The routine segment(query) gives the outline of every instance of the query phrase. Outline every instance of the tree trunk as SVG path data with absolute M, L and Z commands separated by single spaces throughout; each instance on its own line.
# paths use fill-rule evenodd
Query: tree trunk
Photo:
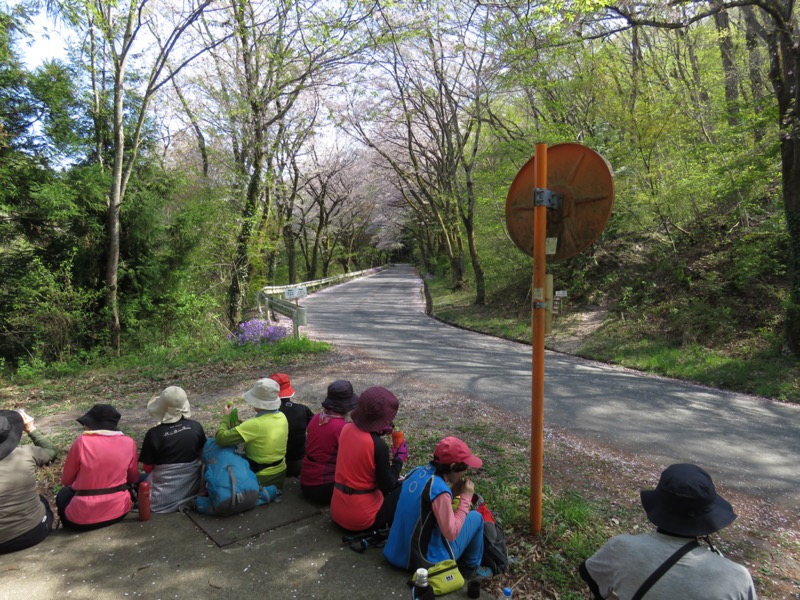
M 718 36 L 718 41 L 725 80 L 725 94 L 729 127 L 736 127 L 740 123 L 738 118 L 739 112 L 738 75 L 734 59 L 734 51 L 729 19 L 727 11 L 721 10 L 715 14 L 715 20 Z
M 769 39 L 771 60 L 770 77 L 778 101 L 780 121 L 783 199 L 789 237 L 788 278 L 789 296 L 785 318 L 785 338 L 788 349 L 795 355 L 800 355 L 800 46 L 794 42 L 797 34 L 792 22 L 784 22 L 781 27 L 777 24 Z
M 765 89 L 762 74 L 762 56 L 760 52 L 758 43 L 759 31 L 762 27 L 756 18 L 752 7 L 742 7 L 745 21 L 745 35 L 748 58 L 748 73 L 752 98 L 752 104 L 756 122 L 753 132 L 754 140 L 756 144 L 762 141 L 766 134 L 765 127 L 759 123 L 759 118 L 764 110 Z
M 121 348 L 121 326 L 119 314 L 118 291 L 118 275 L 120 252 L 120 213 L 123 190 L 123 176 L 125 153 L 124 110 L 125 88 L 124 84 L 126 67 L 125 62 L 125 53 L 115 58 L 114 103 L 113 123 L 114 135 L 114 151 L 112 173 L 112 187 L 107 216 L 108 252 L 105 277 L 106 291 L 106 305 L 109 310 L 111 345 L 118 355 Z
M 294 285 L 297 281 L 297 271 L 296 246 L 291 224 L 287 223 L 283 229 L 284 249 L 285 249 L 289 283 Z

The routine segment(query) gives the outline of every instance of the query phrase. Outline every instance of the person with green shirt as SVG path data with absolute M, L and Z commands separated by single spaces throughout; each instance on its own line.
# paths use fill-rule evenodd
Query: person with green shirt
M 268 378 L 258 380 L 255 385 L 243 395 L 244 400 L 256 410 L 256 416 L 239 423 L 232 422 L 230 416 L 234 408 L 230 403 L 223 408 L 223 418 L 215 436 L 216 443 L 223 447 L 243 443 L 245 455 L 261 486 L 273 485 L 282 490 L 286 473 L 286 456 L 288 437 L 288 422 L 284 414 L 280 412 L 281 401 L 279 396 L 280 386 L 275 380 Z
M 38 492 L 34 469 L 52 462 L 57 453 L 50 441 L 35 427 L 33 418 L 22 410 L 0 410 L 0 555 L 28 548 L 41 542 L 52 531 L 53 513 L 46 499 Z M 23 430 L 31 437 L 33 445 L 19 446 Z

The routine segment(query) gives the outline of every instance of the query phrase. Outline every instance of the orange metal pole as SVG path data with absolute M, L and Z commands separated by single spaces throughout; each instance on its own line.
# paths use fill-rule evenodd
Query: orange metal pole
M 544 416 L 544 344 L 546 299 L 545 295 L 546 281 L 546 231 L 547 207 L 538 205 L 534 207 L 533 265 L 532 351 L 532 395 L 530 480 L 531 484 L 530 509 L 531 534 L 537 535 L 541 532 L 542 522 Z M 547 186 L 547 144 L 536 144 L 535 165 L 535 188 L 544 190 Z

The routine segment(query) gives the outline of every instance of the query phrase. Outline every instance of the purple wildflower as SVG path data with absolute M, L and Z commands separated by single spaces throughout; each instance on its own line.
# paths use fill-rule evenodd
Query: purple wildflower
M 239 346 L 243 346 L 247 344 L 258 345 L 265 343 L 270 344 L 274 343 L 288 336 L 290 332 L 284 326 L 271 324 L 265 320 L 256 318 L 240 323 L 234 332 L 227 335 L 228 339 L 234 342 Z

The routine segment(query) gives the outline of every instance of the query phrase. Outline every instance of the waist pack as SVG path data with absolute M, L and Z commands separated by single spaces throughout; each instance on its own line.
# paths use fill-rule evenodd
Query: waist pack
M 236 453 L 234 446 L 219 447 L 213 438 L 207 440 L 202 452 L 203 474 L 208 496 L 198 496 L 195 502 L 196 510 L 203 514 L 212 514 L 224 516 L 244 512 L 274 500 L 278 494 L 276 486 L 261 487 L 255 474 L 245 458 Z
M 461 589 L 466 581 L 461 573 L 455 560 L 448 559 L 435 564 L 428 569 L 428 582 L 433 591 L 436 596 L 444 595 Z

